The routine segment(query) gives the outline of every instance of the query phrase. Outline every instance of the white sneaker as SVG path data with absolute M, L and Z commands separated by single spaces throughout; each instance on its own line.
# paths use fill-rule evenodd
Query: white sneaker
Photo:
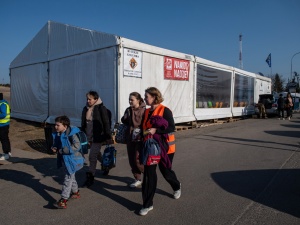
M 2 154 L 0 158 L 0 160 L 6 160 L 10 158 L 11 157 L 11 153 L 10 152 L 7 154 Z
M 290 117 L 288 117 L 288 120 L 290 120 Z
M 143 216 L 146 215 L 147 215 L 147 213 L 151 210 L 153 210 L 153 206 L 151 206 L 147 208 L 143 208 L 139 211 L 139 215 Z
M 136 180 L 131 184 L 130 185 L 131 188 L 135 188 L 142 185 L 142 181 L 138 180 Z
M 181 183 L 180 185 L 180 189 L 176 191 L 174 191 L 173 196 L 175 199 L 179 199 L 181 195 Z

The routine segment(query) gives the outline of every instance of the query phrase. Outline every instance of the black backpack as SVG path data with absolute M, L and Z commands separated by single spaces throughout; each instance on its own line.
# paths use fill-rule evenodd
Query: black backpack
M 76 134 L 80 142 L 81 146 L 80 150 L 78 151 L 80 151 L 82 155 L 88 154 L 88 151 L 89 147 L 87 138 L 86 134 L 82 131 L 80 131 L 77 133 Z M 68 136 L 68 138 L 71 145 L 73 143 L 72 136 Z

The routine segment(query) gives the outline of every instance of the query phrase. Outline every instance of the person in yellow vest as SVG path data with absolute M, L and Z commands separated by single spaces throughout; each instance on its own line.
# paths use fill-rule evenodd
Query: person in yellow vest
M 10 158 L 11 156 L 11 147 L 9 138 L 8 133 L 9 135 L 10 114 L 10 109 L 9 105 L 7 101 L 3 99 L 3 93 L 0 93 L 0 140 L 2 145 L 3 153 L 5 153 L 0 156 L 0 160 L 6 160 Z
M 146 105 L 150 106 L 150 108 L 146 109 L 144 115 L 142 122 L 143 131 L 145 138 L 148 133 L 153 135 L 158 134 L 162 137 L 160 138 L 166 137 L 166 146 L 165 148 L 167 153 L 165 158 L 163 156 L 158 165 L 161 172 L 163 176 L 166 180 L 171 186 L 174 192 L 172 196 L 176 199 L 180 198 L 181 194 L 181 184 L 178 180 L 175 173 L 172 169 L 172 163 L 175 152 L 175 137 L 173 132 L 175 131 L 175 125 L 173 115 L 170 109 L 165 106 L 161 104 L 164 100 L 161 93 L 156 87 L 150 87 L 145 90 L 145 99 Z M 144 165 L 144 174 L 142 186 L 142 190 L 143 206 L 139 213 L 142 216 L 146 215 L 149 211 L 153 209 L 153 198 L 156 191 L 157 183 L 157 177 L 156 170 L 157 164 L 153 165 Z M 158 128 L 154 128 L 150 122 L 152 116 L 159 116 L 166 120 L 168 125 L 165 129 Z M 168 160 L 162 160 L 164 158 Z

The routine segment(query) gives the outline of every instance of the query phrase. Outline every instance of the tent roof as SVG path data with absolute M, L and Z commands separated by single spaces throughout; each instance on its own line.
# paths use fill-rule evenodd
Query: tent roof
M 47 23 L 28 44 L 18 55 L 10 64 L 10 68 L 20 67 L 21 66 L 38 63 L 45 62 L 74 55 L 99 49 L 101 49 L 117 45 L 119 44 L 119 37 L 115 35 L 95 31 L 59 23 L 51 21 L 48 21 Z

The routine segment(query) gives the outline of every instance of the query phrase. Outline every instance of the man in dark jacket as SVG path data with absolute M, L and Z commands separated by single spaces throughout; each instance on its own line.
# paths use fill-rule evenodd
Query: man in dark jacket
M 284 100 L 282 96 L 282 93 L 281 95 L 280 93 L 279 98 L 277 102 L 278 108 L 277 107 L 278 114 L 278 118 L 280 121 L 280 119 L 284 120 Z
M 109 144 L 113 143 L 112 139 L 111 130 L 111 126 L 109 117 L 108 112 L 101 99 L 96 91 L 91 91 L 86 94 L 87 100 L 87 105 L 83 109 L 81 121 L 81 128 L 86 134 L 90 145 L 89 162 L 89 170 L 87 173 L 87 178 L 85 184 L 87 187 L 91 186 L 94 182 L 94 178 L 96 170 L 97 162 L 97 157 L 99 154 L 101 155 L 100 149 L 103 144 Z M 109 170 L 105 170 L 103 174 L 106 175 L 108 174 Z

